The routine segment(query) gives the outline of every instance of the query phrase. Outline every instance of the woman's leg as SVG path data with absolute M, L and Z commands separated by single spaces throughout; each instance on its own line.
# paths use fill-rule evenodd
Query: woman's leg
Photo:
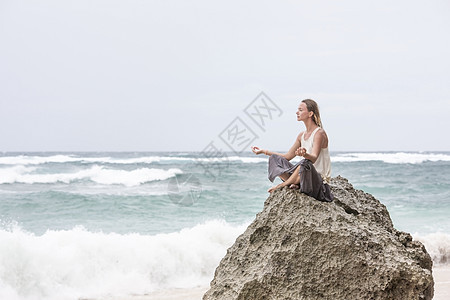
M 270 193 L 271 193 L 276 189 L 280 188 L 281 187 L 288 186 L 288 187 L 292 185 L 293 184 L 297 184 L 297 186 L 300 182 L 300 177 L 299 173 L 300 167 L 299 165 L 292 174 L 282 183 L 274 187 L 272 187 L 267 191 Z M 287 174 L 285 173 L 281 174 L 283 175 Z M 280 176 L 281 178 L 281 175 Z
M 285 172 L 288 170 L 293 169 L 291 168 L 295 166 L 293 164 L 288 161 L 285 157 L 278 155 L 274 154 L 269 157 L 268 166 L 268 177 L 271 182 L 274 182 L 275 178 L 278 177 L 284 182 L 285 181 L 290 177 L 291 173 Z
M 289 178 L 291 174 L 287 173 L 284 173 L 279 175 L 280 179 L 284 182 Z
M 285 181 L 284 179 L 285 186 L 289 186 L 292 184 L 298 185 L 300 182 L 300 177 L 299 173 L 300 167 L 299 165 L 292 174 L 284 173 L 280 175 L 280 179 L 282 175 L 286 175 L 290 177 L 286 177 Z
M 292 184 L 299 184 L 300 182 L 300 176 L 299 172 L 300 170 L 300 166 L 298 166 L 295 170 L 287 180 L 282 183 L 279 184 L 279 185 L 271 187 L 268 191 L 270 193 L 279 188 L 285 186 L 289 186 Z

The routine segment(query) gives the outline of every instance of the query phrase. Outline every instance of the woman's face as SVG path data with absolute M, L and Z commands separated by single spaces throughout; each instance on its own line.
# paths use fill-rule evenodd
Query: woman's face
M 304 102 L 301 102 L 296 113 L 297 115 L 297 120 L 299 121 L 303 121 L 307 120 L 310 116 L 310 112 L 308 112 L 306 105 Z

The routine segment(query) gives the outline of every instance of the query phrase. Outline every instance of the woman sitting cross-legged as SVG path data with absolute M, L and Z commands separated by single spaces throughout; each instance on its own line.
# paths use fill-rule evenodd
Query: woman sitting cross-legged
M 333 200 L 329 184 L 331 176 L 331 164 L 328 146 L 328 137 L 325 131 L 322 127 L 318 105 L 314 100 L 306 99 L 300 102 L 297 112 L 297 120 L 304 123 L 306 130 L 302 132 L 298 135 L 294 144 L 287 153 L 284 154 L 263 150 L 256 146 L 252 147 L 252 151 L 256 154 L 264 154 L 269 156 L 269 168 L 268 166 L 269 179 L 272 183 L 277 176 L 284 182 L 276 186 L 272 187 L 267 191 L 270 193 L 277 189 L 285 186 L 300 189 L 300 191 L 321 201 L 325 201 L 329 202 Z M 296 156 L 300 156 L 304 159 L 295 165 L 289 162 Z

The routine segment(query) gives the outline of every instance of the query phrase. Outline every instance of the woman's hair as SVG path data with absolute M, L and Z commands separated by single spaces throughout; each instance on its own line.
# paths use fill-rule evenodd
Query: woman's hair
M 310 99 L 306 99 L 301 101 L 301 102 L 305 103 L 305 104 L 309 112 L 313 112 L 313 120 L 315 123 L 317 125 L 322 128 L 323 128 L 320 116 L 319 108 L 317 103 L 314 100 Z

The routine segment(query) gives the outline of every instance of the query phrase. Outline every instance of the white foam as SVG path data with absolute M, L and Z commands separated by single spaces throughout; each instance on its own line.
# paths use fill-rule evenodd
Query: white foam
M 142 168 L 131 171 L 105 169 L 100 167 L 100 169 L 94 172 L 89 177 L 94 181 L 101 184 L 122 184 L 128 186 L 135 186 L 147 182 L 159 180 L 165 180 L 169 178 L 173 177 L 177 174 L 184 173 L 179 169 L 174 169 L 176 168 L 166 170 L 160 169 L 150 168 Z
M 417 234 L 413 234 L 414 239 L 419 241 L 423 243 L 427 251 L 430 255 L 433 261 L 434 265 L 438 265 L 437 266 L 445 264 L 450 264 L 450 235 L 445 233 L 434 233 L 426 235 L 421 235 Z
M 198 286 L 206 286 L 213 277 L 214 270 L 238 235 L 243 232 L 248 224 L 233 226 L 221 220 L 213 220 L 174 233 L 153 235 L 90 232 L 82 227 L 77 227 L 71 230 L 48 230 L 44 235 L 34 235 L 13 224 L 7 229 L 0 229 L 0 299 L 19 300 L 33 300 L 38 299 L 57 300 L 88 298 L 97 298 L 112 295 L 117 296 L 135 294 L 145 294 L 156 290 L 178 288 L 190 288 Z M 422 236 L 414 233 L 414 239 L 423 242 L 436 264 L 450 263 L 442 259 L 450 254 L 450 234 L 436 233 Z
M 82 157 L 75 154 L 65 155 L 61 154 L 50 156 L 30 156 L 24 155 L 0 157 L 0 165 L 36 165 L 48 163 L 87 163 L 110 164 L 136 164 L 145 163 L 149 164 L 157 162 L 206 162 L 230 162 L 239 161 L 243 163 L 261 163 L 269 161 L 267 156 L 226 156 L 213 156 L 207 157 L 200 153 L 196 157 L 174 156 L 145 156 L 129 158 L 103 157 Z M 342 153 L 332 154 L 331 158 L 333 162 L 348 162 L 371 161 L 382 161 L 388 163 L 401 164 L 408 163 L 415 164 L 430 161 L 450 161 L 450 154 L 434 153 L 408 152 L 398 152 L 394 153 L 380 152 L 355 152 L 353 153 Z
M 213 156 L 207 157 L 199 155 L 195 157 L 184 157 L 162 156 L 157 156 L 145 157 L 122 159 L 115 159 L 111 158 L 102 160 L 104 162 L 122 164 L 144 163 L 148 163 L 170 161 L 200 162 L 222 162 L 224 163 L 232 161 L 240 161 L 244 163 L 254 163 L 267 162 L 267 157 L 255 157 L 227 156 Z
M 268 161 L 268 157 L 266 156 L 245 157 L 236 156 L 232 156 L 228 158 L 228 160 L 233 161 L 240 161 L 244 163 L 260 163 L 264 162 L 267 163 Z
M 428 161 L 434 162 L 439 161 L 450 161 L 450 155 L 446 154 L 430 153 L 416 153 L 399 152 L 395 153 L 342 153 L 334 155 L 331 158 L 332 162 L 348 162 L 371 161 L 381 161 L 386 163 L 397 164 L 415 164 L 422 163 Z
M 142 168 L 129 171 L 124 170 L 108 169 L 102 166 L 95 165 L 87 169 L 81 170 L 76 172 L 60 173 L 34 173 L 35 167 L 16 166 L 8 168 L 0 168 L 0 184 L 11 183 L 23 183 L 27 184 L 44 183 L 54 183 L 58 182 L 69 183 L 78 180 L 88 179 L 100 184 L 110 185 L 113 184 L 121 184 L 127 186 L 136 186 L 146 182 L 161 180 L 165 180 L 183 172 L 179 169 L 173 168 L 167 170 L 152 168 Z
M 112 233 L 90 232 L 80 227 L 65 231 L 56 231 L 50 230 L 40 236 L 26 232 L 17 227 L 11 230 L 0 229 L 0 299 L 18 300 L 51 299 L 61 300 L 98 297 L 109 295 L 145 294 L 159 289 L 178 288 L 188 288 L 198 286 L 206 286 L 212 278 L 214 270 L 228 248 L 247 225 L 233 226 L 223 221 L 211 221 L 174 233 L 153 235 L 129 234 L 123 235 Z
M 254 163 L 267 162 L 267 157 L 259 157 L 223 156 L 224 157 L 216 156 L 207 157 L 200 155 L 194 157 L 172 156 L 146 156 L 131 158 L 98 157 L 81 157 L 73 155 L 35 156 L 20 155 L 16 156 L 10 156 L 0 157 L 0 164 L 7 165 L 36 165 L 48 163 L 73 163 L 77 162 L 94 163 L 123 164 L 136 164 L 141 163 L 168 162 L 172 161 L 181 162 L 181 161 L 188 162 L 217 162 L 240 161 L 244 163 Z
M 32 167 L 26 167 L 21 165 L 17 165 L 19 166 L 15 166 L 6 168 L 0 168 L 0 184 L 5 183 L 11 183 L 15 182 L 17 178 L 25 175 L 34 171 L 35 171 L 36 168 Z
M 11 165 L 35 165 L 47 163 L 60 163 L 73 162 L 80 161 L 80 159 L 75 157 L 71 155 L 64 155 L 42 156 L 35 156 L 20 155 L 16 156 L 8 156 L 0 157 L 0 164 Z

